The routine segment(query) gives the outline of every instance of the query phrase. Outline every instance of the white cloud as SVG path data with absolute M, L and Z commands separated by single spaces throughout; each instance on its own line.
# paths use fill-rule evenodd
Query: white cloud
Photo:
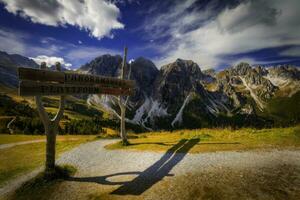
M 109 37 L 113 37 L 113 34 L 110 32 L 114 29 L 121 29 L 125 27 L 121 22 L 117 21 L 120 14 L 120 11 L 118 7 L 112 3 L 108 2 L 104 0 L 71 0 L 73 1 L 59 0 L 46 1 L 36 0 L 0 0 L 0 2 L 3 2 L 7 11 L 16 15 L 19 15 L 24 18 L 29 19 L 33 22 L 51 26 L 57 26 L 70 25 L 78 27 L 83 30 L 87 30 L 93 36 L 99 39 L 103 38 L 105 36 Z
M 72 64 L 70 63 L 66 63 L 64 64 L 66 68 L 70 69 L 71 66 L 72 68 Z
M 46 62 L 47 66 L 51 66 L 56 64 L 56 62 L 60 62 L 65 68 L 70 69 L 70 67 L 73 65 L 70 63 L 65 62 L 64 58 L 52 56 L 40 55 L 38 56 L 33 58 L 32 56 L 31 59 L 33 59 L 36 63 L 41 64 L 42 62 Z
M 276 0 L 270 1 L 259 0 L 255 1 L 246 1 L 233 8 L 227 8 L 211 19 L 214 14 L 213 10 L 214 6 L 204 9 L 210 12 L 187 12 L 187 9 L 191 9 L 192 4 L 185 8 L 184 16 L 191 21 L 186 20 L 183 24 L 178 23 L 181 20 L 170 20 L 171 24 L 166 29 L 165 21 L 155 20 L 155 26 L 151 25 L 144 29 L 150 32 L 149 27 L 155 31 L 162 30 L 169 35 L 170 39 L 164 46 L 161 52 L 168 52 L 162 57 L 157 59 L 156 62 L 159 66 L 173 61 L 178 58 L 191 59 L 197 62 L 201 67 L 206 68 L 210 66 L 217 66 L 218 64 L 226 62 L 225 55 L 230 55 L 247 52 L 264 48 L 269 48 L 287 45 L 300 45 L 300 0 Z M 191 25 L 199 22 L 198 19 L 207 19 L 205 24 L 201 24 L 196 28 L 188 29 Z M 176 11 L 177 4 L 173 8 L 176 14 L 175 18 L 181 18 L 183 11 Z M 157 19 L 161 19 L 160 15 Z
M 82 41 L 80 40 L 78 40 L 78 44 L 82 44 Z

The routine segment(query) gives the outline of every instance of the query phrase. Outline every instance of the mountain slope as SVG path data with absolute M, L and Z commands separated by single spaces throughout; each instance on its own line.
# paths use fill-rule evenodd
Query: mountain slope
M 38 66 L 33 60 L 23 56 L 15 54 L 8 54 L 5 52 L 0 51 L 0 83 L 5 85 L 7 86 L 16 87 L 18 83 L 17 72 L 17 68 L 20 67 L 26 67 L 37 68 Z
M 127 122 L 149 129 L 165 129 L 231 126 L 235 127 L 246 126 L 257 126 L 288 125 L 300 122 L 298 104 L 300 89 L 300 72 L 298 68 L 288 65 L 283 65 L 270 67 L 258 66 L 251 66 L 244 62 L 221 71 L 207 70 L 203 71 L 194 61 L 179 59 L 158 69 L 152 61 L 143 57 L 139 57 L 128 65 L 125 70 L 127 75 L 131 72 L 129 78 L 135 80 L 136 86 L 134 95 L 130 97 L 126 117 Z M 0 85 L 16 87 L 18 82 L 16 72 L 18 67 L 39 67 L 33 60 L 19 55 L 10 55 L 4 52 L 0 52 Z M 78 69 L 78 73 L 84 73 L 116 77 L 119 77 L 122 60 L 121 55 L 111 55 L 107 54 L 98 57 Z M 96 107 L 113 117 L 118 119 L 119 109 L 114 97 L 107 95 L 88 95 L 78 96 L 82 99 L 73 98 L 73 105 L 78 101 L 87 100 L 87 106 Z M 82 115 L 79 108 L 74 114 Z
M 246 63 L 242 63 L 219 72 L 211 70 L 203 72 L 197 64 L 190 60 L 177 59 L 175 62 L 162 66 L 159 71 L 152 62 L 144 58 L 137 58 L 131 65 L 131 79 L 136 80 L 136 92 L 134 96 L 130 97 L 128 108 L 127 121 L 137 124 L 149 129 L 159 129 L 163 128 L 167 129 L 183 127 L 191 127 L 195 128 L 199 127 L 236 125 L 241 126 L 244 124 L 258 126 L 271 125 L 275 119 L 270 115 L 266 114 L 270 106 L 269 103 L 272 99 L 279 97 L 291 97 L 299 91 L 300 81 L 299 71 L 296 67 L 290 66 L 278 66 L 266 68 L 262 66 L 257 66 L 253 67 Z M 109 57 L 105 55 L 97 58 L 89 64 L 83 66 L 78 70 L 87 73 L 91 73 L 95 74 L 117 76 L 121 61 L 119 56 Z M 111 97 L 105 96 L 96 97 L 94 95 L 89 97 L 89 102 L 104 106 L 110 112 L 117 116 L 118 108 Z M 109 61 L 103 62 L 107 58 L 112 59 L 113 57 L 114 62 Z M 102 63 L 112 63 L 112 65 L 105 65 Z

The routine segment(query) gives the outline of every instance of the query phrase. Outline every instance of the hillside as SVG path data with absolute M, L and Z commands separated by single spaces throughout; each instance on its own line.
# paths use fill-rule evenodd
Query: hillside
M 14 54 L 8 54 L 5 52 L 0 51 L 0 84 L 1 84 L 12 87 L 16 87 L 18 83 L 17 74 L 17 68 L 20 67 L 26 67 L 37 68 L 38 66 L 34 61 L 26 57 L 20 55 Z
M 15 89 L 6 88 L 5 92 L 1 91 L 0 98 L 0 133 L 9 133 L 7 125 L 10 121 L 14 119 L 14 122 L 12 123 L 11 128 L 15 133 L 32 134 L 41 134 L 44 132 L 42 124 L 38 116 L 38 114 L 35 108 L 34 99 L 32 98 L 27 98 L 17 97 Z M 108 120 L 108 124 L 111 126 L 117 126 L 117 122 L 111 120 L 107 117 L 105 117 L 102 110 L 93 106 L 87 106 L 84 100 L 69 96 L 66 101 L 65 113 L 60 125 L 60 133 L 63 134 L 67 133 L 71 134 L 68 129 L 72 129 L 72 132 L 76 133 L 79 132 L 83 134 L 95 133 L 103 131 L 102 129 L 103 125 L 102 125 L 105 120 Z M 43 101 L 47 111 L 53 117 L 57 110 L 58 106 L 58 98 L 52 97 L 44 97 Z M 98 125 L 92 122 L 99 121 Z

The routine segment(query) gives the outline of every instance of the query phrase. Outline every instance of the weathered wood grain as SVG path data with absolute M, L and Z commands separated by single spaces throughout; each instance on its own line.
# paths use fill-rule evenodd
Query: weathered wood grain
M 68 72 L 52 71 L 43 69 L 23 68 L 18 68 L 18 70 L 19 79 L 22 80 L 38 81 L 43 82 L 56 82 L 70 84 L 78 84 L 82 85 L 82 84 L 86 85 L 95 84 L 100 84 L 104 86 L 120 88 L 133 88 L 135 84 L 135 82 L 131 80 L 124 80 L 116 78 L 111 77 L 107 77 L 95 75 L 85 74 L 81 74 L 72 72 Z
M 68 95 L 75 94 L 99 94 L 120 95 L 131 95 L 133 92 L 133 90 L 129 88 L 117 88 L 107 87 L 106 85 L 96 84 L 84 85 L 72 84 L 50 83 L 22 80 L 24 81 L 20 81 L 19 90 L 19 95 L 22 96 L 45 96 L 43 95 L 50 96 Z

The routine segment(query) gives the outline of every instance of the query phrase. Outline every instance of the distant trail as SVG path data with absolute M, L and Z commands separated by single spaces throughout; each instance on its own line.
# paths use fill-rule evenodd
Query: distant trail
M 3 149 L 10 148 L 15 146 L 28 144 L 35 143 L 45 142 L 45 141 L 44 139 L 40 139 L 38 140 L 33 140 L 20 142 L 5 144 L 1 144 L 0 146 L 0 150 Z
M 37 143 L 46 142 L 46 140 L 44 139 L 37 139 L 39 140 L 34 140 L 26 141 L 11 143 L 5 144 L 1 144 L 0 146 L 0 150 L 9 148 L 20 145 L 30 144 Z M 70 138 L 66 139 L 57 139 L 57 141 L 75 141 L 79 139 L 76 138 Z

